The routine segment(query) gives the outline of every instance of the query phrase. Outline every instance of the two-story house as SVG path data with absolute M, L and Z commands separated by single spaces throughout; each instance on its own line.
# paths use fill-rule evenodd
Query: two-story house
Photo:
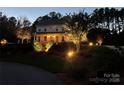
M 36 25 L 36 32 L 34 34 L 34 41 L 37 41 L 43 43 L 53 42 L 54 43 L 65 42 L 69 40 L 67 36 L 65 34 L 65 27 L 67 27 L 63 24 L 65 23 L 59 20 L 51 20 L 49 21 L 42 22 Z

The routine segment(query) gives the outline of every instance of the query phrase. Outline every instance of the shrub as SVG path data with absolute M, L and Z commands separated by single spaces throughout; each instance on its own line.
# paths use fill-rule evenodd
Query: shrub
M 52 54 L 58 55 L 61 54 L 61 55 L 65 54 L 66 51 L 71 50 L 76 50 L 76 47 L 74 43 L 70 42 L 61 42 L 63 43 L 53 44 L 53 45 L 49 50 L 49 52 L 47 53 Z
M 30 44 L 22 44 L 24 45 L 20 44 L 7 44 L 9 45 L 0 46 L 0 53 L 1 51 L 0 55 L 9 55 L 7 54 L 11 55 L 20 54 L 29 53 L 33 51 L 33 46 Z

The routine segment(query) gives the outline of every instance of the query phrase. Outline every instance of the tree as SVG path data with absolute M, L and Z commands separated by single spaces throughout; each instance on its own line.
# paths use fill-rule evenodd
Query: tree
M 16 28 L 17 22 L 17 21 L 15 17 L 9 17 L 8 20 L 8 30 L 9 32 L 8 39 L 12 41 L 16 42 L 16 37 L 15 32 L 16 34 L 16 30 L 17 26 Z
M 76 50 L 78 53 L 80 49 L 80 45 L 82 40 L 83 35 L 87 35 L 85 33 L 87 32 L 88 22 L 88 14 L 81 11 L 82 12 L 77 13 L 79 14 L 73 13 L 75 14 L 70 15 L 70 21 L 66 23 L 68 24 L 66 25 L 67 27 L 67 31 L 66 32 L 68 36 L 69 36 L 71 40 L 76 46 Z
M 105 21 L 104 19 L 105 22 L 104 22 L 106 26 L 105 28 L 108 29 L 110 29 L 110 9 L 109 8 L 105 8 L 104 11 L 104 17 Z
M 28 17 L 19 17 L 17 21 L 17 28 L 21 28 L 30 27 L 31 23 L 27 18 Z
M 15 42 L 15 36 L 16 22 L 16 18 L 14 17 L 7 17 L 7 16 L 2 14 L 2 11 L 0 14 L 0 39 L 5 39 L 9 42 Z
M 49 16 L 53 21 L 55 19 L 59 19 L 63 16 L 59 13 L 53 12 L 51 12 L 48 14 Z
M 96 43 L 98 43 L 100 46 L 101 44 L 102 43 L 106 33 L 102 33 L 104 32 L 102 30 L 104 29 L 98 28 L 94 29 L 89 30 L 87 35 L 88 41 Z
M 120 17 L 122 24 L 122 30 L 124 30 L 124 9 L 123 7 L 120 11 Z
M 23 44 L 25 39 L 27 42 L 28 44 L 31 39 L 32 35 L 31 33 L 32 33 L 30 25 L 32 23 L 25 17 L 20 17 L 18 20 L 16 34 L 17 39 L 18 37 L 18 43 L 21 43 L 19 41 L 21 40 L 22 45 Z
M 18 39 L 18 43 L 20 43 L 20 39 L 22 44 L 24 43 L 24 40 L 26 40 L 28 44 L 31 40 L 31 36 L 32 37 L 31 33 L 31 29 L 29 28 L 21 28 L 17 30 L 16 35 Z

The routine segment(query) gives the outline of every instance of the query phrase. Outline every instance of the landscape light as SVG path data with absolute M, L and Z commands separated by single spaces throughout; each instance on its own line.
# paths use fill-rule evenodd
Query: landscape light
M 97 46 L 100 44 L 96 43 L 96 47 Z
M 2 39 L 0 43 L 2 44 L 0 45 L 4 45 L 8 43 L 6 39 Z
M 67 54 L 67 55 L 69 58 L 74 56 L 74 52 L 73 51 L 69 51 Z
M 101 47 L 101 44 L 104 42 L 102 40 L 98 40 L 98 43 Z
M 89 42 L 89 46 L 93 46 L 93 42 Z

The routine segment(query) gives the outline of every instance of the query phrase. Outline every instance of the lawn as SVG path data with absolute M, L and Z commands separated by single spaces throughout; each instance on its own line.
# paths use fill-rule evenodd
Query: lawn
M 66 51 L 64 47 L 65 52 L 64 50 L 63 52 L 55 50 L 53 51 L 55 52 L 50 52 L 50 54 L 40 53 L 34 52 L 36 51 L 31 50 L 25 53 L 25 51 L 24 51 L 20 53 L 8 54 L 1 56 L 0 57 L 0 61 L 7 62 L 15 62 L 23 64 L 32 65 L 43 69 L 56 74 L 58 77 L 64 81 L 65 81 L 65 84 L 97 84 L 94 82 L 90 82 L 89 79 L 91 77 L 97 77 L 99 72 L 106 72 L 119 73 L 117 74 L 121 75 L 122 81 L 118 83 L 124 83 L 123 80 L 124 75 L 123 73 L 124 69 L 123 71 L 124 62 L 123 64 L 124 56 L 119 56 L 115 51 L 104 46 L 95 46 L 91 47 L 87 46 L 81 46 L 81 51 L 72 58 L 71 59 L 67 59 L 66 54 L 65 54 L 67 50 Z M 16 52 L 18 52 L 17 49 Z M 55 51 L 57 52 L 56 54 Z M 115 82 L 114 84 L 116 84 Z M 64 55 L 61 55 L 62 54 Z
M 68 63 L 62 58 L 58 56 L 49 55 L 42 53 L 38 53 L 33 50 L 30 47 L 32 46 L 25 46 L 27 47 L 19 46 L 4 46 L 4 48 L 1 48 L 3 52 L 3 50 L 6 51 L 2 53 L 1 51 L 0 57 L 0 61 L 3 62 L 13 62 L 29 65 L 31 65 L 41 68 L 50 72 L 56 73 L 58 72 L 62 72 L 65 67 L 66 69 L 66 67 Z
M 113 50 L 108 48 L 104 46 L 99 46 L 101 47 L 97 46 L 91 47 L 87 46 L 83 46 L 82 45 L 81 50 L 79 54 L 78 53 L 74 60 L 72 60 L 71 64 L 72 66 L 73 67 L 64 73 L 58 75 L 61 77 L 62 77 L 62 79 L 66 81 L 67 84 L 124 84 L 124 73 L 123 75 L 124 69 L 123 70 L 124 62 L 124 55 L 122 56 L 118 55 L 118 53 Z M 120 75 L 119 80 L 120 78 L 120 82 L 106 82 L 108 83 L 100 82 L 94 82 L 96 81 L 91 82 L 90 79 L 91 78 L 102 77 L 103 79 L 103 74 L 106 73 L 112 74 L 112 73 Z

